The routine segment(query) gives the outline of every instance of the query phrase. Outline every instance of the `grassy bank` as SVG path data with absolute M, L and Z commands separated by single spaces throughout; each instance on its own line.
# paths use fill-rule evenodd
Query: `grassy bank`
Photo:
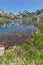
M 3 20 L 1 21 L 6 20 L 14 20 L 16 18 L 12 18 L 4 16 L 0 16 L 0 20 Z

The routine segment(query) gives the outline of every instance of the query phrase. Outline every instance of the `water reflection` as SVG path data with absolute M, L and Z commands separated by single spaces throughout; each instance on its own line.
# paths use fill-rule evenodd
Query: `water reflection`
M 38 28 L 33 25 L 28 25 L 28 20 L 27 21 L 25 20 L 19 19 L 18 19 L 11 21 L 12 20 L 8 21 L 1 21 L 0 24 L 0 30 L 1 32 L 5 31 L 16 30 L 20 29 L 21 30 L 32 31 L 36 31 Z M 24 26 L 25 23 L 26 25 L 28 26 Z M 23 24 L 24 21 L 26 22 L 24 23 Z

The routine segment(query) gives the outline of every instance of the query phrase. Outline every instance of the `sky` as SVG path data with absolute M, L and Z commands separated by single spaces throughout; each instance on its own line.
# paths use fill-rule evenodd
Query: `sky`
M 0 0 L 0 9 L 10 12 L 15 13 L 26 10 L 29 11 L 34 11 L 38 9 L 42 9 L 43 7 L 43 0 Z

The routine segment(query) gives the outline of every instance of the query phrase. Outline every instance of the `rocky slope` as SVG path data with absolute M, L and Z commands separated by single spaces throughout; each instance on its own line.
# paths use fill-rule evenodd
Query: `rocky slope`
M 0 18 L 2 16 L 12 18 L 16 17 L 15 16 L 14 14 L 10 12 L 6 12 L 6 11 L 0 9 Z

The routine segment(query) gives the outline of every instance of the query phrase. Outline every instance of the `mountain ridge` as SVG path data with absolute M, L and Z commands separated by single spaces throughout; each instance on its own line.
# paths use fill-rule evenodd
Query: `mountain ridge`
M 5 16 L 9 16 L 13 18 L 14 17 L 17 15 L 27 15 L 25 14 L 37 15 L 41 14 L 43 11 L 43 9 L 39 10 L 37 10 L 34 12 L 30 12 L 26 10 L 19 12 L 15 14 L 11 12 L 3 11 L 5 10 L 0 9 L 0 15 Z
M 30 12 L 26 10 L 16 13 L 18 14 L 14 14 L 11 12 L 7 12 L 1 9 L 0 10 L 0 20 L 10 20 L 21 19 L 34 20 L 38 21 L 38 19 L 41 19 L 39 21 L 43 21 L 43 9 L 35 11 L 36 12 Z

